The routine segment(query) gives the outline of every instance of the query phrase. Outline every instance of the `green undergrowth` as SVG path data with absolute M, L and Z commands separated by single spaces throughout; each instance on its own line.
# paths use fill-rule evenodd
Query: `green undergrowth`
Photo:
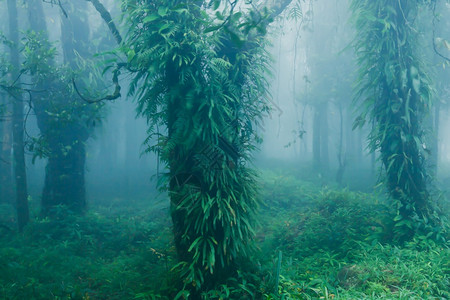
M 393 240 L 395 214 L 382 195 L 357 192 L 331 187 L 309 180 L 302 180 L 291 173 L 280 171 L 262 171 L 260 195 L 263 201 L 260 211 L 256 242 L 259 250 L 248 264 L 241 263 L 242 271 L 227 282 L 203 295 L 203 299 L 450 299 L 450 255 L 448 244 L 435 242 L 426 236 L 418 236 L 408 244 L 396 245 Z M 183 299 L 183 294 L 177 285 L 177 275 L 173 269 L 176 263 L 167 199 L 156 201 L 135 201 L 116 199 L 109 201 L 97 201 L 102 205 L 93 205 L 85 216 L 73 216 L 62 207 L 57 210 L 55 220 L 35 218 L 22 234 L 13 231 L 13 218 L 5 205 L 0 208 L 0 257 L 0 299 L 174 299 L 176 295 Z M 278 269 L 278 257 L 283 257 Z
M 266 299 L 450 299 L 450 252 L 447 243 L 437 243 L 425 236 L 418 236 L 408 244 L 400 246 L 393 243 L 394 213 L 387 201 L 382 195 L 362 193 L 324 187 L 318 188 L 311 183 L 303 182 L 282 173 L 265 172 L 263 196 L 266 204 L 262 211 L 262 227 L 258 239 L 263 258 L 268 258 L 261 264 L 266 266 L 267 287 L 272 287 L 265 291 Z M 281 250 L 282 261 L 278 288 L 274 286 L 278 254 Z
M 71 214 L 62 207 L 58 208 L 55 220 L 37 218 L 20 234 L 6 230 L 1 231 L 0 244 L 0 299 L 134 299 L 137 294 L 159 289 L 164 289 L 170 269 L 174 263 L 172 258 L 174 249 L 171 243 L 171 233 L 167 205 L 156 204 L 150 209 L 142 209 L 142 204 L 138 207 L 127 207 L 125 203 L 120 204 L 116 203 L 115 208 L 107 207 L 93 207 L 89 213 L 82 217 Z

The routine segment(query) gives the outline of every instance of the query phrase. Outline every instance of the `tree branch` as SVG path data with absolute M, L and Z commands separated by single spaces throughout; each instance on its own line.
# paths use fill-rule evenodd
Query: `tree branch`
M 107 10 L 99 0 L 87 0 L 85 1 L 91 2 L 104 21 L 105 21 L 114 37 L 119 45 L 122 43 L 122 39 L 121 35 L 116 26 L 110 14 Z
M 433 12 L 432 29 L 433 49 L 436 54 L 448 62 L 450 62 L 450 58 L 447 57 L 442 54 L 437 50 L 436 43 L 436 32 L 435 34 L 436 28 L 436 20 L 437 16 L 436 13 L 436 9 L 437 1 L 435 1 L 433 5 Z
M 49 3 L 53 5 L 54 4 L 58 6 L 61 10 L 61 11 L 65 17 L 66 18 L 68 18 L 68 15 L 61 2 L 61 0 L 46 0 L 42 1 L 45 3 Z
M 112 95 L 108 95 L 102 98 L 94 100 L 88 99 L 81 94 L 75 82 L 75 78 L 72 78 L 72 82 L 75 90 L 79 97 L 84 101 L 91 104 L 101 102 L 106 100 L 111 101 L 119 98 L 121 95 L 120 91 L 121 89 L 119 82 L 118 77 L 120 73 L 120 66 L 118 66 L 113 72 L 113 76 L 112 80 L 115 86 L 115 89 L 113 94 Z
M 293 0 L 267 0 L 259 6 L 260 10 L 262 8 L 267 8 L 270 13 L 269 17 L 269 21 L 274 19 L 283 12 L 286 8 L 292 1 Z

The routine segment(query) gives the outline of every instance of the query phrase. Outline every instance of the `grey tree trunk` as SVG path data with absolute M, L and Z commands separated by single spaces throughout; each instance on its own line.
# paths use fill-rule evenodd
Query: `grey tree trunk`
M 11 112 L 12 108 L 6 101 L 6 99 L 2 99 L 1 104 L 4 105 L 4 110 L 0 119 L 0 163 L 0 203 L 12 203 L 14 195 L 13 191 L 14 183 L 13 185 L 12 160 L 12 135 Z
M 28 223 L 29 219 L 28 197 L 27 186 L 26 170 L 24 152 L 24 105 L 22 93 L 16 92 L 12 100 L 13 102 L 13 116 L 12 120 L 13 130 L 13 146 L 14 168 L 14 173 L 16 192 L 16 206 L 19 231 L 23 230 L 24 226 Z M 13 44 L 10 49 L 11 55 L 11 62 L 14 69 L 12 73 L 13 75 L 13 80 L 16 81 L 20 69 L 18 45 L 19 41 L 17 11 L 16 0 L 7 0 L 8 11 L 9 15 L 9 37 Z M 20 86 L 20 78 L 16 83 L 19 88 Z
M 344 124 L 343 109 L 341 104 L 339 104 L 339 125 L 340 129 L 339 134 L 338 151 L 337 155 L 338 161 L 338 168 L 336 174 L 336 182 L 340 185 L 342 184 L 342 180 L 344 175 L 345 169 L 347 165 L 347 159 L 346 154 L 343 148 L 344 140 Z
M 434 107 L 434 116 L 429 116 L 430 120 L 430 128 L 432 132 L 430 135 L 430 155 L 428 165 L 429 171 L 431 176 L 436 176 L 437 174 L 439 159 L 439 138 L 440 106 L 440 100 L 436 100 Z
M 314 105 L 313 126 L 313 139 L 312 143 L 313 159 L 313 167 L 317 170 L 321 168 L 321 125 L 320 114 L 319 110 L 318 105 Z
M 329 139 L 328 116 L 328 102 L 324 101 L 326 102 L 321 103 L 319 107 L 319 118 L 321 123 L 320 126 L 320 139 L 321 147 L 320 145 L 321 157 L 321 167 L 322 171 L 327 171 L 329 168 L 329 153 L 328 144 Z

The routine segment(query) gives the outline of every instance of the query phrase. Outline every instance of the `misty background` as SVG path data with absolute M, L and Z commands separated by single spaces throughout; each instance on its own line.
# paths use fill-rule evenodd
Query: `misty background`
M 290 166 L 301 174 L 323 180 L 323 184 L 336 184 L 356 189 L 371 190 L 377 181 L 380 166 L 377 160 L 377 153 L 371 153 L 367 148 L 367 136 L 370 124 L 363 128 L 352 128 L 358 111 L 353 101 L 352 89 L 355 76 L 354 52 L 351 46 L 353 30 L 349 20 L 349 13 L 347 0 L 298 2 L 271 26 L 269 50 L 273 56 L 272 73 L 267 75 L 271 83 L 269 102 L 273 110 L 255 130 L 264 138 L 255 157 L 255 165 L 274 167 L 278 165 Z M 86 188 L 89 203 L 122 199 L 144 198 L 150 199 L 156 195 L 158 173 L 165 171 L 163 165 L 159 163 L 157 154 L 147 152 L 145 143 L 147 126 L 145 119 L 137 115 L 133 97 L 128 97 L 126 88 L 128 83 L 126 76 L 121 78 L 122 98 L 107 103 L 102 109 L 102 120 L 96 126 L 93 137 L 87 141 Z M 423 36 L 422 45 L 427 48 L 429 67 L 435 75 L 435 91 L 439 104 L 430 119 L 431 124 L 437 117 L 438 130 L 429 127 L 429 135 L 438 134 L 437 165 L 439 183 L 444 183 L 443 188 L 450 182 L 450 139 L 448 107 L 450 77 L 449 72 L 436 57 L 432 49 L 431 36 Z M 86 6 L 90 29 L 89 38 L 99 51 L 110 51 L 115 45 L 110 32 L 91 4 Z M 43 187 L 45 161 L 38 158 L 32 163 L 32 154 L 27 154 L 27 167 L 31 199 L 37 204 Z M 60 6 L 44 2 L 45 15 L 51 41 L 61 50 L 60 33 L 61 14 Z M 104 5 L 111 13 L 115 22 L 120 25 L 120 9 L 116 1 L 104 1 Z M 27 134 L 32 137 L 39 133 L 34 116 L 30 112 L 26 124 Z M 449 18 L 442 17 L 437 27 L 440 35 L 444 36 L 450 32 Z M 26 23 L 25 8 L 19 6 L 19 20 Z M 450 16 L 449 4 L 444 4 L 441 11 L 442 16 Z M 1 9 L 0 17 L 5 20 L 7 12 Z M 2 21 L 0 29 L 6 32 L 7 24 Z M 100 92 L 109 93 L 112 86 Z M 56 59 L 61 62 L 63 58 L 59 54 Z

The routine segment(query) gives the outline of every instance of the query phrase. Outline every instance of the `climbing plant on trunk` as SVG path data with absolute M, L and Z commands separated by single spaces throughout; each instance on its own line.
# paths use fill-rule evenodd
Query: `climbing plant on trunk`
M 367 120 L 374 123 L 369 138 L 372 151 L 379 150 L 386 175 L 386 186 L 398 211 L 398 215 L 395 220 L 399 240 L 409 240 L 421 228 L 427 227 L 427 230 L 438 231 L 432 221 L 434 212 L 431 198 L 427 188 L 427 176 L 424 161 L 426 157 L 422 123 L 424 116 L 428 113 L 431 106 L 432 94 L 431 82 L 421 57 L 419 39 L 420 29 L 415 22 L 417 16 L 425 1 L 411 0 L 392 1 L 388 0 L 354 0 L 351 7 L 353 14 L 356 36 L 355 46 L 359 71 L 358 85 L 356 91 L 361 100 L 361 113 L 355 125 L 361 125 Z
M 270 14 L 265 10 L 246 15 L 234 10 L 235 4 L 224 4 L 219 11 L 220 1 L 124 1 L 123 6 L 129 31 L 121 49 L 127 56 L 127 68 L 135 74 L 129 92 L 137 95 L 139 112 L 146 116 L 150 126 L 148 142 L 157 141 L 149 148 L 158 152 L 170 171 L 166 176 L 171 205 L 171 212 L 176 247 L 180 261 L 180 270 L 187 293 L 196 299 L 200 293 L 237 274 L 239 261 L 249 255 L 252 249 L 254 219 L 257 206 L 255 175 L 248 165 L 257 138 L 252 128 L 269 108 L 263 97 L 266 93 L 267 57 L 262 46 L 263 38 Z M 214 12 L 219 21 L 214 22 L 207 9 Z M 291 1 L 280 1 L 285 5 Z

